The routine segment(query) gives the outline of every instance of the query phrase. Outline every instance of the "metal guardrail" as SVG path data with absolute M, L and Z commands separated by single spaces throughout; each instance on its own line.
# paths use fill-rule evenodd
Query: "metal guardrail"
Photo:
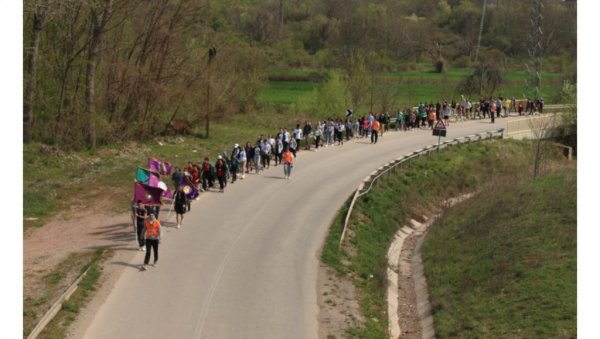
M 350 217 L 354 206 L 358 198 L 369 193 L 377 180 L 383 175 L 400 166 L 405 162 L 415 158 L 418 158 L 422 155 L 428 155 L 433 151 L 437 150 L 437 144 L 433 144 L 421 149 L 417 150 L 395 160 L 391 161 L 368 175 L 358 187 L 355 192 L 350 204 L 345 218 L 343 230 L 339 242 L 338 249 L 340 249 L 345 237 Z M 475 134 L 449 140 L 440 144 L 440 149 L 456 144 L 473 142 L 496 138 L 502 139 L 504 135 L 504 128 L 501 129 Z M 364 190 L 366 183 L 368 183 L 368 187 Z

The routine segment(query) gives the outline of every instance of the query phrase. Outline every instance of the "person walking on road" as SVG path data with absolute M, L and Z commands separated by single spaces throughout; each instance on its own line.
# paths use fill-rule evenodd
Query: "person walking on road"
M 380 124 L 378 120 L 374 120 L 371 127 L 371 143 L 375 144 L 376 143 L 377 143 L 378 138 L 378 134 L 380 126 Z
M 215 165 L 215 170 L 216 174 L 219 184 L 219 192 L 223 193 L 224 191 L 226 179 L 227 167 L 225 162 L 222 156 L 218 154 L 218 159 Z
M 181 186 L 177 186 L 174 198 L 174 207 L 176 215 L 177 228 L 180 228 L 183 223 L 184 216 L 185 212 L 190 210 L 190 203 L 186 195 L 183 191 Z
M 246 171 L 247 156 L 246 151 L 244 147 L 240 147 L 237 143 L 236 145 L 239 149 L 238 160 L 239 158 L 239 168 L 241 172 L 241 176 L 240 179 L 244 180 Z
M 321 137 L 323 133 L 323 131 L 320 123 L 316 123 L 318 124 L 315 127 L 314 135 L 315 141 L 315 152 L 318 151 L 321 140 Z
M 285 179 L 289 180 L 291 175 L 291 171 L 293 167 L 294 161 L 294 156 L 290 150 L 286 148 L 283 154 L 284 174 Z
M 176 167 L 171 177 L 172 181 L 173 181 L 174 187 L 176 187 L 180 185 L 183 179 L 183 174 L 180 168 L 178 167 Z
M 310 122 L 305 122 L 305 124 L 303 128 L 303 135 L 305 139 L 305 150 L 310 150 L 310 135 L 312 131 L 312 127 Z
M 260 142 L 257 141 L 256 145 L 254 148 L 254 164 L 256 172 L 258 175 L 261 169 L 261 147 Z
M 150 253 L 153 249 L 154 253 L 154 260 L 152 266 L 156 265 L 158 258 L 158 247 L 162 234 L 162 230 L 161 226 L 159 222 L 154 216 L 154 214 L 150 214 L 145 223 L 146 252 L 143 266 L 141 268 L 142 271 L 145 271 L 150 259 Z
M 202 187 L 203 191 L 207 191 L 210 187 L 213 187 L 214 183 L 214 168 L 209 162 L 209 158 L 205 156 L 204 161 L 204 162 L 202 166 Z
M 293 138 L 295 139 L 296 143 L 296 149 L 294 152 L 295 155 L 296 153 L 296 152 L 300 151 L 301 144 L 301 140 L 303 135 L 303 131 L 300 127 L 300 124 L 297 124 L 295 129 L 293 131 Z
M 139 249 L 141 251 L 145 250 L 144 231 L 144 223 L 147 216 L 147 212 L 144 204 L 139 199 L 137 202 L 137 206 L 135 210 L 136 222 L 136 226 L 133 231 L 136 232 Z

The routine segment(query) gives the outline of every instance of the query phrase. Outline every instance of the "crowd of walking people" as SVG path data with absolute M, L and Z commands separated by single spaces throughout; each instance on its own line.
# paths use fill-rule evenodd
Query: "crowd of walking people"
M 392 120 L 388 112 L 369 113 L 354 119 L 350 110 L 345 118 L 329 118 L 315 123 L 305 122 L 303 127 L 299 124 L 289 131 L 286 127 L 281 127 L 277 133 L 259 136 L 255 142 L 248 141 L 243 145 L 235 143 L 230 151 L 226 150 L 219 154 L 214 164 L 206 156 L 200 164 L 189 162 L 185 168 L 176 167 L 170 178 L 176 190 L 173 196 L 173 204 L 176 216 L 177 229 L 183 224 L 184 214 L 191 209 L 189 194 L 182 189 L 184 184 L 191 185 L 199 192 L 214 190 L 224 193 L 228 183 L 232 184 L 252 173 L 258 174 L 272 166 L 282 165 L 285 179 L 290 180 L 297 154 L 302 150 L 309 151 L 314 148 L 315 153 L 319 148 L 343 145 L 344 141 L 367 139 L 373 145 L 389 130 Z M 530 115 L 543 110 L 543 100 L 521 101 L 500 97 L 484 99 L 474 102 L 462 96 L 460 102 L 442 100 L 436 103 L 419 103 L 419 106 L 396 111 L 394 125 L 395 131 L 409 131 L 415 129 L 433 129 L 436 121 L 443 119 L 447 127 L 451 118 L 456 122 L 472 119 L 491 119 L 492 124 L 496 117 L 508 117 L 511 112 Z M 158 218 L 159 206 L 144 206 L 139 200 L 132 208 L 132 219 L 140 250 L 147 251 L 142 269 L 145 270 L 150 258 L 150 250 L 154 249 L 154 264 L 158 259 L 158 246 L 162 233 Z

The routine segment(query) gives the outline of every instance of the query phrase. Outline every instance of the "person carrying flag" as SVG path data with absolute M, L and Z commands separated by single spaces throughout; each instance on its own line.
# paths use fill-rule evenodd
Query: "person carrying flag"
M 177 186 L 174 198 L 174 207 L 176 215 L 177 228 L 180 228 L 183 222 L 185 212 L 190 210 L 190 203 L 188 199 L 181 186 Z
M 145 206 L 140 199 L 137 202 L 137 206 L 135 210 L 136 222 L 136 227 L 134 227 L 135 234 L 136 232 L 139 249 L 141 251 L 145 250 L 144 231 L 144 223 L 147 216 L 147 212 Z

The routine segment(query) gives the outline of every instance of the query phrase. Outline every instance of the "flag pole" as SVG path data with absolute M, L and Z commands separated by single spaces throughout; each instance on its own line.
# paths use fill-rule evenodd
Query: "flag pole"
M 172 211 L 175 201 L 176 194 L 178 194 L 178 191 L 176 191 L 174 195 L 172 200 L 171 201 L 171 205 L 169 211 L 169 212 L 165 221 L 168 221 L 170 217 L 170 215 Z

